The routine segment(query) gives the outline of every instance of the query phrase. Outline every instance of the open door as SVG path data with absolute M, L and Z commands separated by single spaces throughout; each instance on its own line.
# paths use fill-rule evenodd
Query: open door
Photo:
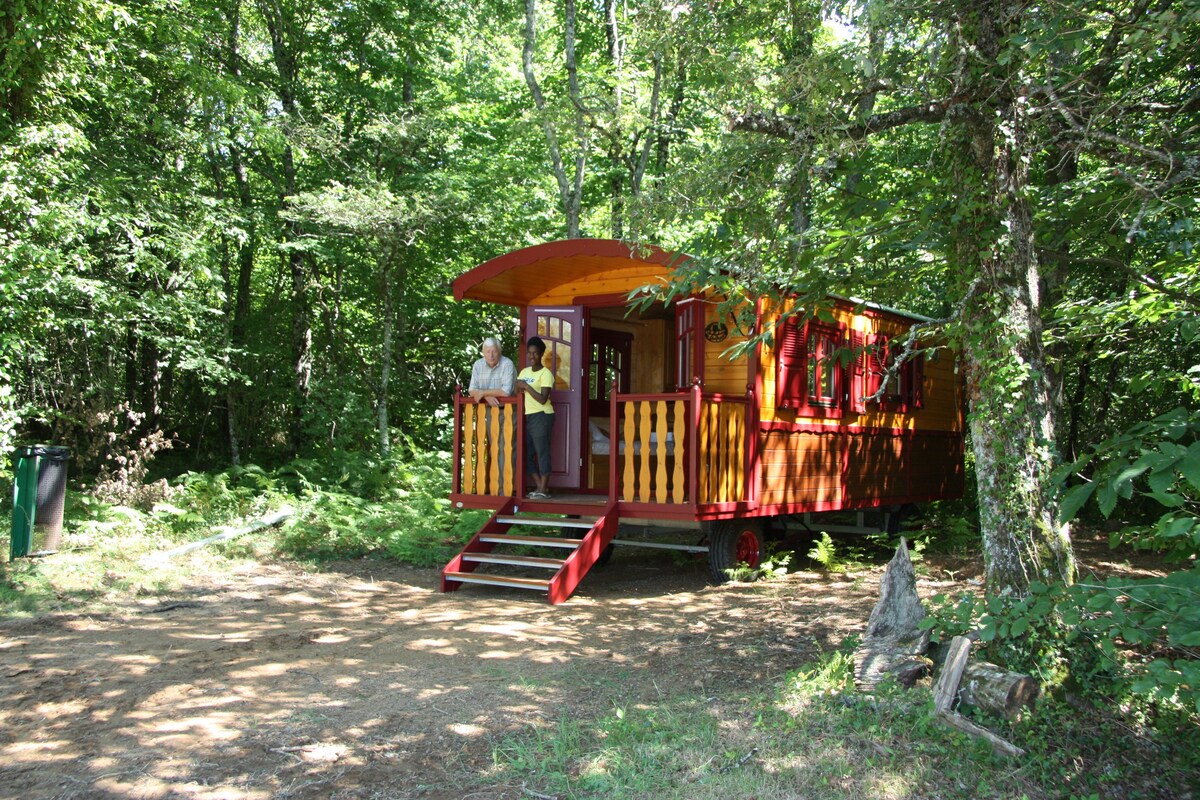
M 536 335 L 546 343 L 546 352 L 543 363 L 555 373 L 555 386 L 549 398 L 555 412 L 555 420 L 551 438 L 552 468 L 549 484 L 553 487 L 579 488 L 580 478 L 583 363 L 585 352 L 583 348 L 583 306 L 547 307 L 531 306 L 526 321 L 526 339 Z M 524 363 L 524 345 L 522 345 L 522 363 Z
M 599 328 L 592 324 L 589 331 L 588 385 L 587 389 L 588 417 L 608 417 L 610 412 L 610 395 L 615 381 L 618 393 L 627 393 L 631 391 L 632 334 Z

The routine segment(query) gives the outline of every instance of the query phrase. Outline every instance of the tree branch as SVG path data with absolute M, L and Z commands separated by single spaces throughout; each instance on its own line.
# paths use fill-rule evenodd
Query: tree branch
M 932 124 L 942 122 L 971 99 L 965 95 L 955 95 L 949 97 L 870 116 L 858 123 L 841 125 L 833 129 L 842 135 L 854 140 L 861 140 L 875 133 L 915 123 Z M 807 142 L 816 139 L 814 131 L 802 123 L 799 118 L 768 113 L 749 113 L 732 116 L 729 130 L 756 132 L 795 142 Z
M 878 389 L 871 395 L 860 398 L 862 403 L 881 402 L 890 381 L 898 374 L 904 363 L 914 357 L 915 346 L 919 333 L 923 330 L 945 325 L 958 319 L 962 316 L 969 301 L 978 291 L 983 281 L 982 277 L 976 277 L 949 316 L 915 324 L 910 327 L 903 342 L 901 351 L 882 374 Z
M 1200 309 L 1200 296 L 1186 291 L 1167 286 L 1157 279 L 1136 269 L 1130 264 L 1119 259 L 1096 256 L 1090 257 L 1076 257 L 1065 251 L 1038 247 L 1037 251 L 1039 255 L 1044 255 L 1082 265 L 1088 265 L 1116 269 L 1125 273 L 1139 283 L 1170 298 Z

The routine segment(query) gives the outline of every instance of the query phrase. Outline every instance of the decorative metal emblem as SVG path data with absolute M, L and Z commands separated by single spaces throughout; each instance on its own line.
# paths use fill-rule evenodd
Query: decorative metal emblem
M 704 332 L 705 337 L 708 341 L 716 343 L 724 341 L 728 336 L 729 331 L 727 326 L 723 322 L 715 321 L 706 326 Z

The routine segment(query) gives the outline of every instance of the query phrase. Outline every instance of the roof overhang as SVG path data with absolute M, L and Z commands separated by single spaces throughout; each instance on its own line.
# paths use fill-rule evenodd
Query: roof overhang
M 651 264 L 660 267 L 663 275 L 668 275 L 673 267 L 689 259 L 683 254 L 670 252 L 654 246 L 609 239 L 569 239 L 541 244 L 510 252 L 490 260 L 466 272 L 452 283 L 455 300 L 469 299 L 518 307 L 523 307 L 555 286 L 584 280 L 591 276 L 642 264 Z

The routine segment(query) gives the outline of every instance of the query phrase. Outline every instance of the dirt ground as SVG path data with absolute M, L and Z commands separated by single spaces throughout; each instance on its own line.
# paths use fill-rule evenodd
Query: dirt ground
M 805 571 L 770 584 L 707 586 L 704 567 L 622 550 L 607 568 L 591 574 L 571 601 L 553 608 L 536 595 L 478 586 L 440 595 L 437 572 L 370 560 L 336 564 L 314 574 L 289 565 L 266 565 L 192 584 L 172 597 L 149 599 L 114 616 L 57 615 L 0 624 L 0 798 L 514 798 L 531 796 L 525 787 L 504 784 L 493 773 L 493 746 L 529 726 L 548 726 L 565 717 L 593 718 L 621 703 L 651 702 L 685 691 L 736 700 L 738 693 L 763 687 L 862 629 L 877 597 L 880 567 L 840 577 Z M 977 564 L 928 559 L 921 593 L 952 590 L 978 577 Z

